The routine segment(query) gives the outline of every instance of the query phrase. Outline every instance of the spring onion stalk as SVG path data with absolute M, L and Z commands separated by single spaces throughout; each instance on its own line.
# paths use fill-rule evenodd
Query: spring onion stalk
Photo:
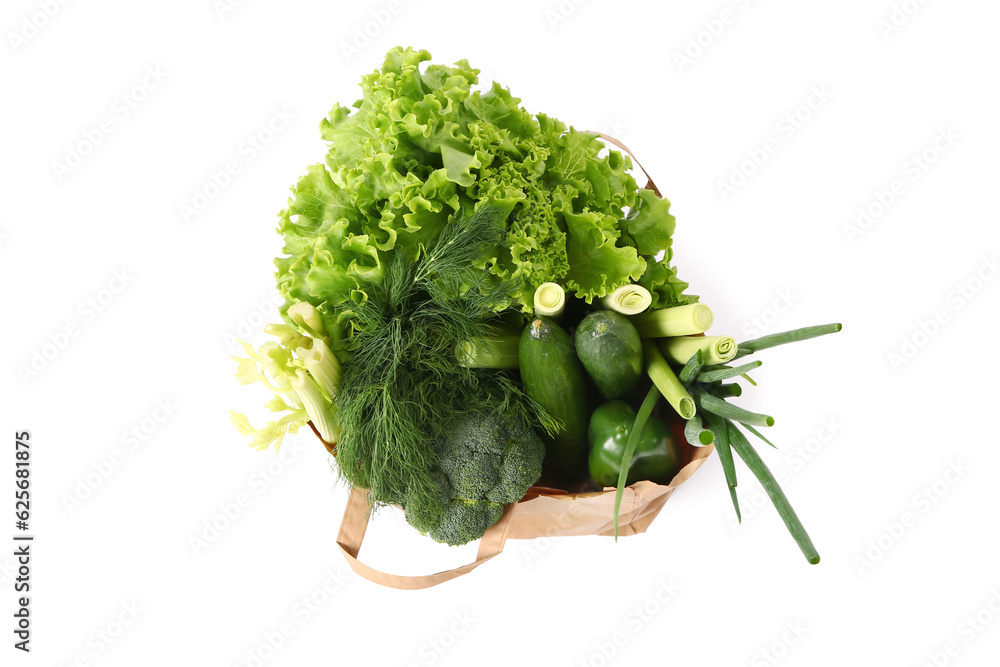
M 686 386 L 690 384 L 693 379 L 697 377 L 703 365 L 703 361 L 704 355 L 701 349 L 698 349 L 694 355 L 687 361 L 678 376 L 681 383 Z
M 704 355 L 704 363 L 711 365 L 726 363 L 736 355 L 737 347 L 735 340 L 731 337 L 725 336 L 679 336 L 664 338 L 661 342 L 661 347 L 666 358 L 675 364 L 685 364 L 700 348 Z
M 686 422 L 684 432 L 686 441 L 693 446 L 700 447 L 709 445 L 714 442 L 714 436 L 712 431 L 705 429 L 700 416 L 697 415 Z
M 336 443 L 339 436 L 339 428 L 336 422 L 334 409 L 330 401 L 325 398 L 316 380 L 307 371 L 299 370 L 296 377 L 291 383 L 291 387 L 302 402 L 303 408 L 322 438 L 329 443 Z
M 788 529 L 810 564 L 816 564 L 820 562 L 820 557 L 805 529 L 773 475 L 750 444 L 746 438 L 733 423 L 727 420 L 727 432 L 732 445 L 740 457 L 761 483 Z
M 615 542 L 617 541 L 619 516 L 621 501 L 631 462 L 641 434 L 661 394 L 655 384 L 650 389 L 640 408 L 637 413 L 624 450 L 617 484 L 613 516 Z
M 631 316 L 638 315 L 648 309 L 652 302 L 652 296 L 646 288 L 639 285 L 630 284 L 619 287 L 602 299 L 603 306 L 607 309 L 616 311 L 624 315 Z
M 740 397 L 742 394 L 742 389 L 740 385 L 736 383 L 726 383 L 712 388 L 711 390 L 714 395 L 720 398 L 733 397 Z
M 801 341 L 841 331 L 843 326 L 838 323 L 824 325 L 812 326 L 770 335 L 744 342 L 739 344 L 738 358 L 762 350 L 789 343 Z
M 562 286 L 552 282 L 546 282 L 539 286 L 535 291 L 533 301 L 535 314 L 552 318 L 557 318 L 561 316 L 564 311 L 566 299 L 565 292 Z
M 777 447 L 763 435 L 751 425 L 743 422 L 740 422 L 743 427 L 751 433 L 767 444 L 773 448 L 777 449 Z
M 720 462 L 723 468 L 727 484 L 739 523 L 741 523 L 741 513 L 736 492 L 737 482 L 734 459 L 731 448 L 731 444 L 726 421 L 722 418 L 710 413 L 705 416 L 716 438 L 716 450 L 719 454 Z
M 329 349 L 324 340 L 319 338 L 315 339 L 303 337 L 296 349 L 296 356 L 302 361 L 310 375 L 314 378 L 327 399 L 332 400 L 336 396 L 342 372 L 341 365 L 335 356 Z
M 487 368 L 496 369 L 517 368 L 519 364 L 518 350 L 519 342 L 519 336 L 515 334 L 499 334 L 488 339 L 468 340 L 457 343 L 455 349 L 456 358 L 460 366 L 472 368 Z
M 680 416 L 686 420 L 691 419 L 697 412 L 695 402 L 662 355 L 656 345 L 651 340 L 643 340 L 644 360 L 647 372 L 654 384 Z
M 632 321 L 642 337 L 659 337 L 682 336 L 706 332 L 711 326 L 715 317 L 710 308 L 703 304 L 698 303 L 686 305 L 653 310 L 634 317 Z M 677 363 L 684 363 L 689 356 Z
M 736 406 L 705 392 L 698 392 L 698 398 L 700 406 L 704 411 L 726 418 L 745 423 L 761 426 L 773 426 L 775 420 L 771 416 L 755 413 Z
M 305 302 L 299 302 L 290 306 L 287 311 L 289 318 L 311 336 L 318 338 L 325 337 L 326 331 L 320 313 L 311 303 Z
M 749 371 L 761 366 L 763 362 L 755 361 L 738 367 L 728 368 L 729 367 L 712 370 L 704 371 L 699 374 L 697 378 L 698 381 L 707 383 L 719 381 L 745 375 Z

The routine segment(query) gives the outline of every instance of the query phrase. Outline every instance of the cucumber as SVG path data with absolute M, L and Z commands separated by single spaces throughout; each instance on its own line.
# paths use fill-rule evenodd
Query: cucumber
M 584 478 L 588 454 L 587 428 L 588 422 L 587 400 L 584 369 L 574 351 L 569 336 L 559 325 L 546 317 L 534 317 L 525 327 L 519 343 L 519 363 L 522 383 L 526 394 L 540 404 L 544 409 L 563 423 L 563 429 L 554 436 L 542 435 L 546 445 L 545 471 L 565 483 L 572 483 Z
M 605 399 L 611 400 L 623 397 L 636 387 L 642 375 L 643 365 L 642 344 L 635 326 L 623 315 L 614 311 L 595 311 L 584 318 L 575 332 L 576 352 L 583 366 Z

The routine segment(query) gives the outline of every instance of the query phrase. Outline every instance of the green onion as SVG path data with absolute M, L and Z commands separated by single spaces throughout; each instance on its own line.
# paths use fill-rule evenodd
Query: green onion
M 733 368 L 726 367 L 716 370 L 702 371 L 696 379 L 700 382 L 710 383 L 744 375 L 750 370 L 755 369 L 763 364 L 759 360 Z
M 711 388 L 711 393 L 717 397 L 721 398 L 732 397 L 740 397 L 742 394 L 742 389 L 740 385 L 736 383 L 728 383 L 717 386 Z
M 756 436 L 764 442 L 769 445 L 773 448 L 777 449 L 777 447 L 751 425 L 743 422 L 740 422 L 743 427 Z
M 643 340 L 644 359 L 648 375 L 660 392 L 683 419 L 688 420 L 696 414 L 696 405 L 690 394 L 681 383 L 654 343 L 649 340 Z
M 700 407 L 705 411 L 723 417 L 746 423 L 763 426 L 773 426 L 775 420 L 771 416 L 755 413 L 736 406 L 703 391 L 697 392 Z
M 633 455 L 643 430 L 660 396 L 660 392 L 654 384 L 650 389 L 639 410 L 633 423 L 631 431 L 623 453 L 622 463 L 617 484 L 614 508 L 614 536 L 616 542 L 618 535 L 619 513 L 624 489 Z
M 736 341 L 730 336 L 680 336 L 664 338 L 661 342 L 661 347 L 667 359 L 676 364 L 685 364 L 698 349 L 703 350 L 705 364 L 724 364 L 735 356 L 737 349 Z
M 739 344 L 739 350 L 736 356 L 741 357 L 765 349 L 789 343 L 806 340 L 824 335 L 838 332 L 842 330 L 842 325 L 838 323 L 824 325 L 812 326 L 770 335 L 744 342 Z
M 820 556 L 795 512 L 773 475 L 744 436 L 733 423 L 727 420 L 727 431 L 733 447 L 748 467 L 758 479 L 769 496 L 786 526 L 810 564 L 820 563 Z
M 716 438 L 716 450 L 719 454 L 720 462 L 723 468 L 727 484 L 738 520 L 741 524 L 741 513 L 736 492 L 737 481 L 734 461 L 731 449 L 725 421 L 722 417 L 708 413 L 705 417 Z
M 703 360 L 704 354 L 700 348 L 686 363 L 679 374 L 678 378 L 683 385 L 688 385 L 696 377 L 703 366 Z
M 630 284 L 619 287 L 602 299 L 602 304 L 606 309 L 613 310 L 628 316 L 637 315 L 648 309 L 652 301 L 652 296 L 646 288 L 639 285 Z
M 693 446 L 699 447 L 706 446 L 714 442 L 714 436 L 712 431 L 705 429 L 700 416 L 696 415 L 691 419 L 686 422 L 684 432 L 687 442 Z
M 633 323 L 642 337 L 658 337 L 683 336 L 705 332 L 711 327 L 714 318 L 711 309 L 703 304 L 697 303 L 681 306 L 671 307 L 650 311 L 632 318 Z
M 535 291 L 533 300 L 535 315 L 557 318 L 561 316 L 564 311 L 566 298 L 563 287 L 553 282 L 546 282 L 539 286 Z

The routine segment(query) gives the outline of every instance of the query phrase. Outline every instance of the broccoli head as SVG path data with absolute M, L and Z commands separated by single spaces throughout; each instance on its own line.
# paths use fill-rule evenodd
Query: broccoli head
M 477 539 L 501 517 L 504 504 L 518 501 L 540 476 L 545 449 L 544 444 L 527 422 L 521 418 L 505 414 L 464 413 L 456 416 L 435 443 L 441 475 L 436 476 L 441 491 L 430 497 L 425 493 L 407 499 L 404 506 L 407 521 L 421 532 L 440 542 L 457 545 Z

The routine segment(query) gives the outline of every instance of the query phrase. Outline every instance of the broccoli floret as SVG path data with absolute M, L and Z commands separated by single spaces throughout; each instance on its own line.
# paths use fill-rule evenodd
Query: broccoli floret
M 437 541 L 452 545 L 459 545 L 480 538 L 488 528 L 498 521 L 503 511 L 503 505 L 496 504 L 479 500 L 467 500 L 458 497 L 447 505 L 439 523 L 428 535 Z
M 442 495 L 435 500 L 413 497 L 404 504 L 408 523 L 440 542 L 456 545 L 477 539 L 500 518 L 505 503 L 516 502 L 540 476 L 545 449 L 543 443 L 527 422 L 520 418 L 502 414 L 465 413 L 455 417 L 435 444 L 442 479 Z
M 426 534 L 438 525 L 441 521 L 447 506 L 451 501 L 452 493 L 451 486 L 446 476 L 441 471 L 436 471 L 432 474 L 437 487 L 431 495 L 424 494 L 419 498 L 416 489 L 410 489 L 406 499 L 402 504 L 407 522 L 422 534 Z
M 540 477 L 545 450 L 544 444 L 530 426 L 522 420 L 517 420 L 508 432 L 497 481 L 486 494 L 487 500 L 503 504 L 517 502 L 524 494 Z M 529 447 L 523 443 L 532 443 Z

